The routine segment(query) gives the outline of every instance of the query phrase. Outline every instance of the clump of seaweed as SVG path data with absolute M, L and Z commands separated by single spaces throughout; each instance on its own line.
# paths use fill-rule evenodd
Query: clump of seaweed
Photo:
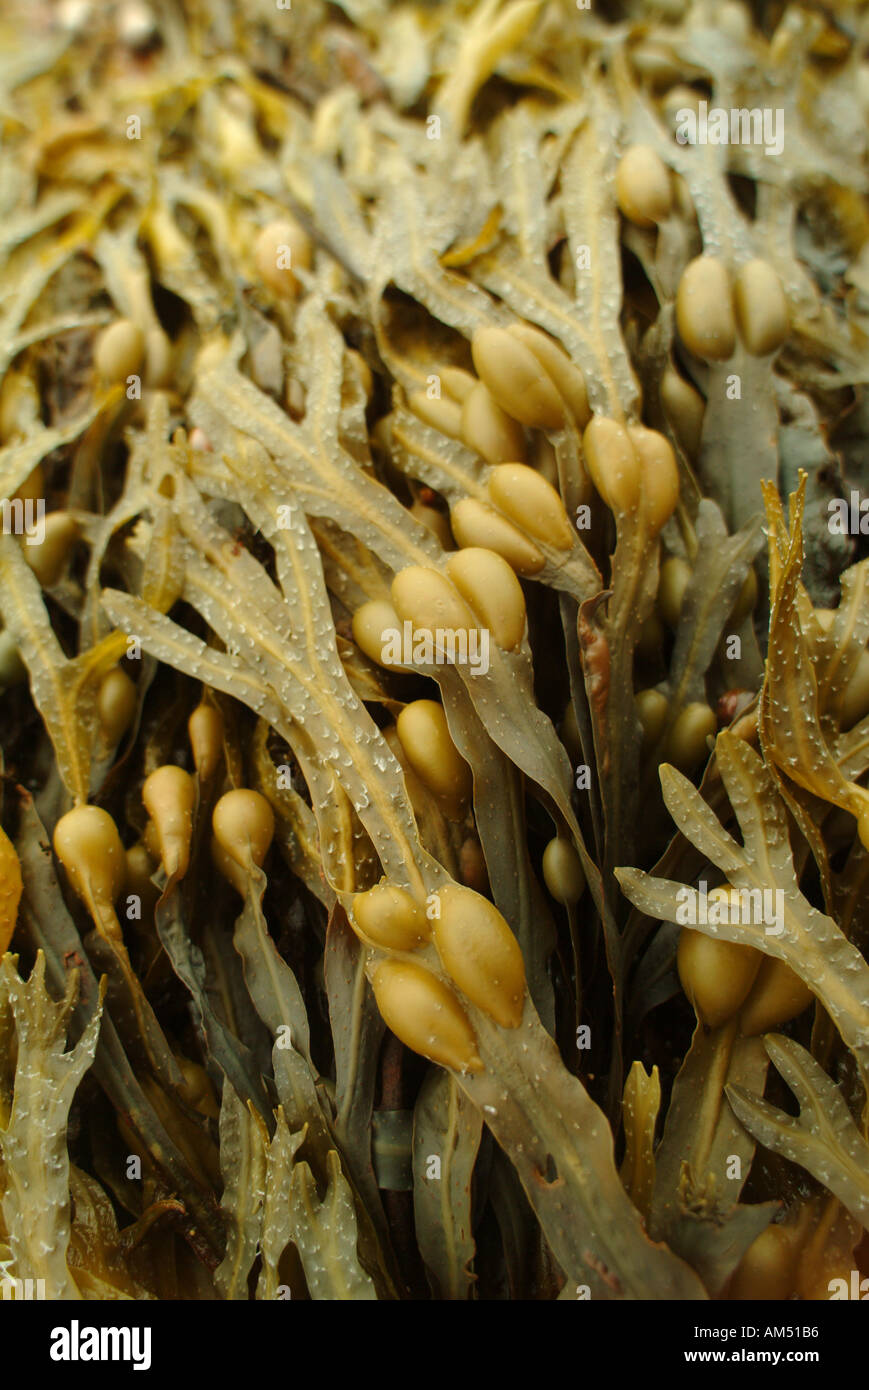
M 132 19 L 122 5 L 37 9 L 27 50 L 1 36 L 0 265 L 0 773 L 0 1262 L 18 1297 L 31 1279 L 57 1299 L 821 1299 L 868 1268 L 869 599 L 859 490 L 867 380 L 865 67 L 846 19 L 791 4 L 774 26 L 739 3 L 630 4 L 616 17 L 559 0 L 455 0 L 433 7 L 369 0 L 279 8 L 156 0 Z M 725 141 L 708 110 L 738 116 Z

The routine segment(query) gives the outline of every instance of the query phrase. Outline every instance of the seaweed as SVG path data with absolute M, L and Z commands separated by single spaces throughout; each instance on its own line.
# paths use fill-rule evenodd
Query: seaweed
M 66 11 L 0 51 L 0 522 L 0 1268 L 17 1290 L 40 1279 L 53 1299 L 711 1301 L 743 1298 L 773 1250 L 776 1297 L 823 1298 L 867 1250 L 869 1031 L 869 576 L 859 466 L 865 436 L 867 178 L 856 10 L 712 11 L 706 1 L 593 13 L 561 0 L 453 0 L 435 7 L 362 0 L 246 12 L 218 0 L 208 6 L 155 6 L 147 42 L 134 39 L 110 6 L 86 34 Z M 783 116 L 785 141 L 680 139 L 702 89 L 708 105 Z M 170 773 L 159 807 L 142 788 L 155 772 Z

